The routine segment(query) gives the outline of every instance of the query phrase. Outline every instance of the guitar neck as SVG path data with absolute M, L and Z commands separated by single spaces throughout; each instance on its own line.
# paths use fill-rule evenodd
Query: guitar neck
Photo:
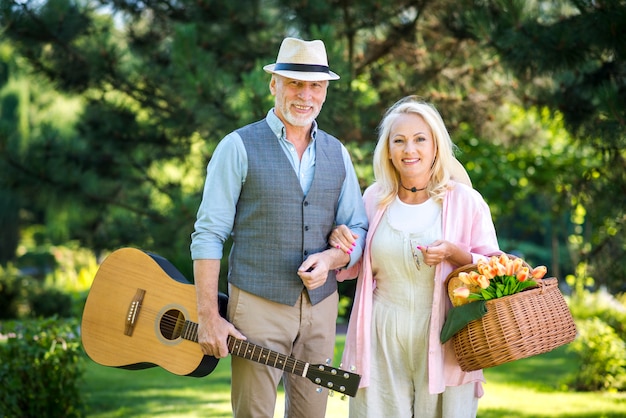
M 309 363 L 299 360 L 295 358 L 243 340 L 235 338 L 229 335 L 227 343 L 229 352 L 233 355 L 282 370 L 286 372 L 306 377 Z M 185 321 L 185 325 L 180 337 L 191 341 L 198 342 L 198 336 L 197 334 L 198 324 L 190 321 Z

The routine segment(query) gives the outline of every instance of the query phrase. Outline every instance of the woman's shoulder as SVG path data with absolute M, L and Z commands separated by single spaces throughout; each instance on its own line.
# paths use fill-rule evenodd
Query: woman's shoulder
M 472 187 L 462 183 L 450 180 L 449 185 L 449 190 L 447 196 L 448 198 L 453 200 L 470 201 L 484 201 L 484 200 L 480 192 Z
M 378 203 L 380 200 L 380 196 L 381 188 L 379 184 L 375 182 L 367 188 L 363 194 L 363 201 L 367 212 L 369 217 L 373 216 L 376 211 L 378 207 Z

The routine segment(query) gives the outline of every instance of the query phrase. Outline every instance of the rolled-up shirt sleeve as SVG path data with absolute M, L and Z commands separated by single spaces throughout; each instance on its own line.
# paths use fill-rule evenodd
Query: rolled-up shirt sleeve
M 223 255 L 223 249 L 224 243 L 232 232 L 238 199 L 247 174 L 247 156 L 241 137 L 234 132 L 229 134 L 220 141 L 207 167 L 207 172 L 201 201 L 194 226 L 194 231 L 191 235 L 191 256 L 193 260 L 202 259 L 221 259 Z
M 350 261 L 346 268 L 352 267 L 362 257 L 368 225 L 368 221 L 363 203 L 361 191 L 357 176 L 352 163 L 350 155 L 346 148 L 342 145 L 342 152 L 346 175 L 339 198 L 336 219 L 336 225 L 346 225 L 354 234 L 358 235 L 357 243 L 350 255 Z

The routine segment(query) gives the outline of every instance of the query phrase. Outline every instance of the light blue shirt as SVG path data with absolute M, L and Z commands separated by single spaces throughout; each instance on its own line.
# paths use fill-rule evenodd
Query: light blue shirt
M 191 254 L 192 259 L 221 259 L 223 255 L 223 245 L 232 232 L 236 211 L 236 206 L 242 187 L 246 180 L 248 165 L 247 154 L 242 140 L 238 133 L 230 132 L 218 145 L 208 165 L 202 200 L 198 212 L 192 235 Z M 360 258 L 364 245 L 368 222 L 362 201 L 360 187 L 347 149 L 342 144 L 342 152 L 346 175 L 339 198 L 335 221 L 336 225 L 346 224 L 358 236 L 357 244 L 350 255 L 350 262 L 347 267 L 351 266 Z M 317 131 L 317 123 L 313 122 L 311 140 L 300 160 L 294 145 L 286 139 L 284 125 L 271 108 L 265 119 L 275 135 L 299 179 L 300 184 L 305 195 L 308 193 L 314 177 L 316 153 L 315 138 Z

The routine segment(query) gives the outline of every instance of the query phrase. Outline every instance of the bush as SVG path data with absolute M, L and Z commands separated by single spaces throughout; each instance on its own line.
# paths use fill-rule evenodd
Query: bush
M 30 297 L 31 313 L 32 316 L 41 318 L 57 316 L 61 318 L 68 318 L 72 316 L 73 310 L 73 300 L 70 295 L 60 290 L 53 288 L 47 288 L 36 293 Z
M 595 292 L 584 290 L 581 297 L 575 297 L 570 300 L 570 308 L 574 317 L 578 319 L 587 319 L 598 318 L 614 329 L 617 334 L 622 340 L 626 340 L 626 305 L 619 298 L 623 296 L 616 297 L 602 289 Z
M 9 322 L 0 324 L 0 380 L 3 386 L 0 392 L 0 417 L 11 417 L 80 417 L 84 415 L 84 406 L 78 390 L 78 382 L 84 373 L 81 361 L 82 355 L 77 320 L 60 321 L 54 318 L 44 320 L 23 322 Z
M 18 270 L 10 265 L 6 267 L 0 266 L 0 319 L 14 319 L 18 318 L 23 307 L 27 302 L 26 298 L 27 290 L 30 286 L 28 277 L 22 276 Z
M 626 386 L 626 344 L 617 334 L 613 328 L 598 318 L 581 320 L 577 323 L 578 333 L 576 340 L 572 342 L 568 348 L 579 356 L 581 366 L 570 385 L 577 390 L 595 391 L 600 390 L 623 390 Z

